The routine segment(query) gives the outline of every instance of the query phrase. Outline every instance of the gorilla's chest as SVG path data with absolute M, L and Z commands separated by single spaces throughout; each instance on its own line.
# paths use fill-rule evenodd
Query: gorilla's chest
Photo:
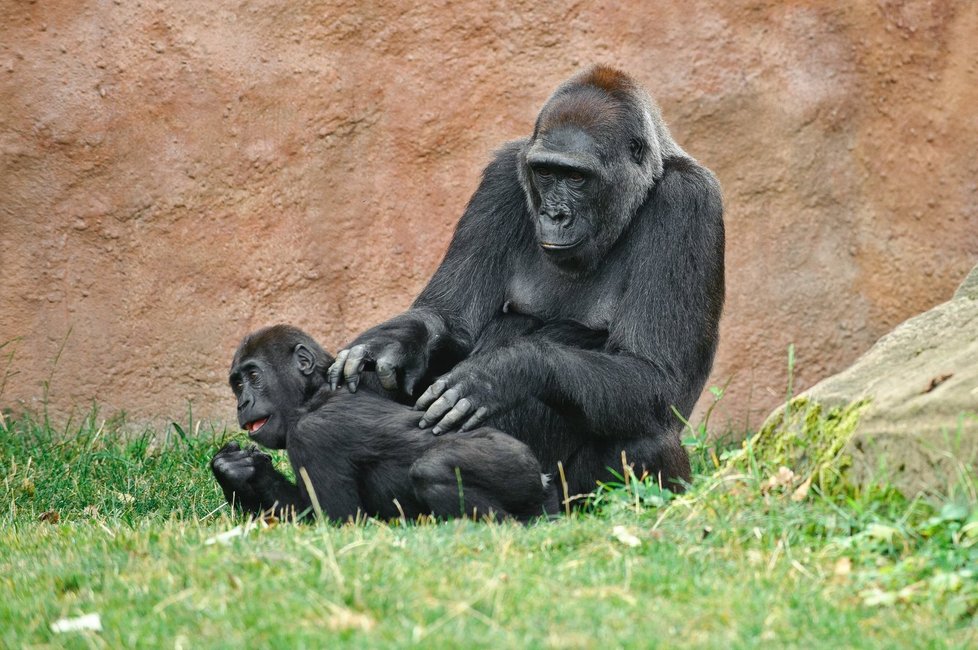
M 574 320 L 594 329 L 608 329 L 624 290 L 624 283 L 621 278 L 605 272 L 599 272 L 583 279 L 563 274 L 545 264 L 523 264 L 516 270 L 507 287 L 506 300 L 513 311 L 534 316 L 545 321 L 564 319 Z

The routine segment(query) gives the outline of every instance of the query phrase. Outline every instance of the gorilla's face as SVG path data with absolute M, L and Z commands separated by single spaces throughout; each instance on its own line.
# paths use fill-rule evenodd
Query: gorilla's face
M 302 404 L 304 397 L 304 383 L 302 375 L 289 358 L 276 363 L 259 354 L 241 357 L 236 356 L 229 375 L 229 382 L 237 400 L 237 415 L 239 424 L 255 442 L 269 448 L 282 449 L 286 448 L 288 422 Z
M 544 134 L 534 142 L 527 153 L 525 161 L 529 171 L 528 180 L 534 191 L 537 241 L 542 250 L 555 262 L 569 260 L 583 254 L 594 237 L 597 227 L 594 211 L 594 191 L 601 181 L 599 174 L 600 162 L 594 154 L 595 148 L 591 138 L 580 129 L 563 129 L 556 132 Z
M 552 262 L 563 268 L 582 270 L 593 269 L 614 244 L 630 221 L 638 202 L 630 195 L 632 186 L 627 149 L 620 154 L 608 143 L 600 143 L 582 128 L 565 127 L 544 132 L 532 141 L 525 151 L 523 176 L 534 218 L 538 245 Z

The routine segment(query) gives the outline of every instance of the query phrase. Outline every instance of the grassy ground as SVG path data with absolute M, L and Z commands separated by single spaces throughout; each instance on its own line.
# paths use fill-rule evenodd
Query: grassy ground
M 26 418 L 0 422 L 0 646 L 217 647 L 328 647 L 341 640 L 354 647 L 421 645 L 425 647 L 753 647 L 762 643 L 798 647 L 973 647 L 978 640 L 978 503 L 972 490 L 962 489 L 943 502 L 908 501 L 886 489 L 821 491 L 753 458 L 743 469 L 716 474 L 717 450 L 693 444 L 699 474 L 689 495 L 673 500 L 648 484 L 633 481 L 601 493 L 593 509 L 555 521 L 529 524 L 454 522 L 414 525 L 368 521 L 355 525 L 247 525 L 228 514 L 206 462 L 231 433 L 171 430 L 127 438 L 95 415 L 56 433 L 42 421 Z M 99 614 L 102 631 L 53 633 L 54 621 L 94 613 Z

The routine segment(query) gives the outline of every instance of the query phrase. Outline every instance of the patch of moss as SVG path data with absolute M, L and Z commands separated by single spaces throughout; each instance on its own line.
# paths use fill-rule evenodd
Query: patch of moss
M 782 409 L 770 418 L 758 432 L 744 441 L 742 449 L 730 457 L 728 466 L 732 469 L 752 473 L 763 477 L 770 475 L 782 467 L 790 468 L 798 478 L 818 487 L 823 491 L 844 488 L 847 484 L 845 475 L 852 462 L 851 457 L 845 450 L 855 431 L 862 413 L 870 401 L 865 399 L 842 407 L 827 407 L 803 397 L 799 397 L 792 400 Z

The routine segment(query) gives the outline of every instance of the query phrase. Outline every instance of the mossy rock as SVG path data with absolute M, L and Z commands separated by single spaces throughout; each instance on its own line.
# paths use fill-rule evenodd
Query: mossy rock
M 956 292 L 953 299 L 899 325 L 843 372 L 823 380 L 771 415 L 749 444 L 765 463 L 785 459 L 784 465 L 796 472 L 810 472 L 815 482 L 827 479 L 829 470 L 855 485 L 888 482 L 910 498 L 921 492 L 943 494 L 962 482 L 975 481 L 975 461 L 978 456 L 978 294 L 978 266 Z
M 783 487 L 815 486 L 824 491 L 844 490 L 852 486 L 847 475 L 853 461 L 848 448 L 856 432 L 861 415 L 870 404 L 866 400 L 843 406 L 828 407 L 800 396 L 774 412 L 756 434 L 744 441 L 742 449 L 730 459 L 729 468 L 765 477 L 776 476 L 782 467 L 790 470 L 792 475 Z

